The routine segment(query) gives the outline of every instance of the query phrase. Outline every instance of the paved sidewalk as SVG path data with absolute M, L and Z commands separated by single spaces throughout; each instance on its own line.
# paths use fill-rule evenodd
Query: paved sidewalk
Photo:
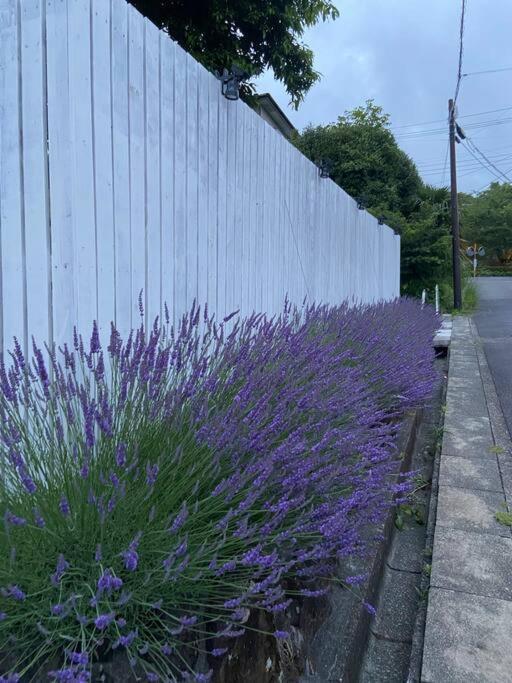
M 510 527 L 497 523 L 495 513 L 506 508 L 506 502 L 512 503 L 512 466 L 511 443 L 494 385 L 475 327 L 468 318 L 456 317 L 453 322 L 444 432 L 439 479 L 439 492 L 421 680 L 425 683 L 512 683 L 512 535 Z

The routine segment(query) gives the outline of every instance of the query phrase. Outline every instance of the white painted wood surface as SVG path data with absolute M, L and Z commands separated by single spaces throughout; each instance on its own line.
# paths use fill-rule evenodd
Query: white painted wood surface
M 143 289 L 147 322 L 162 314 L 165 301 L 175 322 L 197 298 L 220 317 L 238 309 L 245 315 L 255 310 L 278 314 L 286 296 L 299 305 L 304 300 L 333 303 L 391 299 L 399 295 L 400 238 L 365 212 L 333 181 L 320 178 L 316 167 L 242 102 L 223 99 L 218 80 L 123 0 L 0 0 L 0 349 L 9 349 L 15 335 L 27 351 L 33 336 L 42 343 L 70 341 L 74 324 L 87 334 L 95 317 L 106 334 L 113 319 L 124 334 L 139 321 L 138 294 Z

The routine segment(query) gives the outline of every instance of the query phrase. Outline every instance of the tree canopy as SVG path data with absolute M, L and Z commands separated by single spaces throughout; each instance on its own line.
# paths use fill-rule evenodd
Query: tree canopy
M 414 163 L 398 146 L 389 128 L 389 116 L 369 99 L 363 107 L 359 107 L 340 116 L 336 122 L 325 126 L 308 126 L 296 140 L 297 147 L 307 156 L 315 162 L 328 158 L 332 163 L 331 178 L 353 197 L 361 197 L 368 207 L 379 207 L 407 216 L 413 211 L 418 199 L 422 183 Z
M 431 287 L 436 283 L 446 279 L 449 273 L 450 265 L 449 194 L 445 188 L 437 189 L 423 183 L 413 161 L 398 146 L 389 128 L 389 116 L 370 99 L 364 105 L 344 113 L 336 122 L 325 126 L 308 126 L 295 140 L 296 146 L 315 163 L 328 159 L 332 162 L 331 178 L 352 196 L 362 199 L 368 210 L 378 217 L 382 216 L 387 224 L 402 235 L 402 287 L 405 292 L 416 294 L 424 287 Z
M 461 233 L 464 239 L 484 246 L 487 256 L 502 263 L 512 262 L 512 184 L 493 182 L 488 189 L 475 197 L 465 194 L 459 195 L 461 211 Z
M 235 64 L 255 77 L 268 68 L 272 69 L 276 78 L 284 84 L 293 104 L 297 106 L 310 88 L 319 78 L 319 74 L 313 67 L 313 52 L 302 41 L 304 30 L 321 20 L 336 19 L 339 13 L 332 0 L 224 0 L 129 0 L 134 6 L 160 28 L 166 30 L 173 39 L 211 71 L 221 71 Z

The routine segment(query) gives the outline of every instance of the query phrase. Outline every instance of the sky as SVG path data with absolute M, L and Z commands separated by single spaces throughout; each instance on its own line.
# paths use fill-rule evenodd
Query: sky
M 461 0 L 335 0 L 341 16 L 336 20 L 318 24 L 304 33 L 304 41 L 315 53 L 315 67 L 322 75 L 321 81 L 314 85 L 297 111 L 289 105 L 289 97 L 280 83 L 268 71 L 257 80 L 258 92 L 270 92 L 295 126 L 300 130 L 311 122 L 315 125 L 333 122 L 345 111 L 361 105 L 370 97 L 390 115 L 391 128 L 399 144 L 415 162 L 424 180 L 436 186 L 448 185 L 449 179 L 447 115 L 449 98 L 454 96 L 458 65 Z M 462 73 L 470 74 L 462 78 L 457 104 L 459 123 L 471 141 L 457 145 L 458 191 L 470 192 L 479 191 L 496 178 L 512 178 L 512 0 L 467 0 L 466 6 Z M 471 144 L 481 151 L 496 168 L 491 172 L 487 163 Z M 509 66 L 511 70 L 475 75 L 471 72 L 503 69 Z

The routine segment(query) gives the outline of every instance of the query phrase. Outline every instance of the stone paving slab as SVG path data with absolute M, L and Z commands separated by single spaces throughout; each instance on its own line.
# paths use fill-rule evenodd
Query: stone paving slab
M 491 457 L 487 460 L 479 458 L 475 459 L 471 458 L 456 456 L 444 457 L 440 465 L 440 477 L 444 486 L 490 491 L 501 493 L 503 489 L 502 486 L 502 481 L 495 457 Z
M 510 559 L 512 555 L 512 538 L 507 538 L 451 529 L 440 528 L 436 530 L 433 554 L 431 581 L 431 587 L 438 587 L 507 600 L 512 600 L 512 573 L 510 569 Z
M 433 587 L 430 591 L 424 649 L 422 677 L 423 683 L 510 683 L 512 679 L 512 644 L 511 635 L 512 613 L 512 602 Z
M 495 518 L 495 513 L 503 509 L 505 502 L 504 494 L 490 491 L 467 489 L 441 485 L 439 490 L 436 526 L 503 536 L 511 536 L 508 528 L 497 522 Z
M 479 418 L 470 418 L 468 417 L 461 422 L 455 423 L 446 428 L 443 436 L 442 453 L 449 455 L 457 455 L 463 457 L 483 457 L 489 453 L 494 444 L 489 421 L 485 417 Z

